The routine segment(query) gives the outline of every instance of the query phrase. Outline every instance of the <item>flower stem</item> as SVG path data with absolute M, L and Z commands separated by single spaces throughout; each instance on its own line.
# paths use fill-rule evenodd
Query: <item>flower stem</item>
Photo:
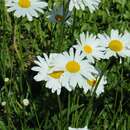
M 59 108 L 60 114 L 59 121 L 60 119 L 60 125 L 59 128 L 60 126 L 59 130 L 63 129 L 62 128 L 62 109 L 61 100 L 59 95 L 57 95 L 57 99 Z

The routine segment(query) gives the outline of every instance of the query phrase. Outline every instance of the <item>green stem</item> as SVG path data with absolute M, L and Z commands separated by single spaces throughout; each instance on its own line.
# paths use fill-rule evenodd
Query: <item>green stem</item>
M 74 8 L 73 23 L 72 28 L 72 41 L 71 39 L 73 45 L 74 39 L 75 41 L 74 36 L 75 29 L 76 19 L 76 9 Z
M 39 129 L 41 129 L 41 127 L 39 121 L 38 116 L 36 112 L 36 109 L 35 104 L 31 104 L 33 105 L 33 108 L 35 115 L 37 123 Z
M 69 127 L 69 122 L 70 110 L 70 92 L 68 95 L 68 106 L 67 119 L 67 123 Z
M 121 116 L 122 110 L 122 104 L 124 95 L 123 94 L 123 87 L 122 83 L 124 82 L 123 76 L 124 70 L 124 59 L 122 59 L 121 68 L 121 75 L 120 73 L 121 77 L 120 80 L 121 84 L 120 88 L 121 86 L 121 98 L 119 108 L 120 112 L 120 116 Z
M 102 71 L 100 75 L 100 76 L 95 86 L 94 86 L 93 96 L 95 94 L 95 92 L 103 76 L 104 76 L 104 75 L 107 71 L 109 67 L 109 71 L 111 70 L 112 67 L 113 67 L 113 64 L 111 65 L 111 63 L 112 61 L 109 61 L 109 63 L 108 62 L 104 69 Z M 110 65 L 111 65 L 111 66 Z M 98 77 L 97 78 L 98 78 Z
M 74 7 L 74 12 L 73 19 L 72 32 L 72 34 L 74 34 L 75 26 L 76 21 L 75 23 L 76 20 L 76 9 Z
M 60 126 L 59 130 L 63 129 L 62 128 L 62 107 L 60 97 L 61 96 L 57 95 L 57 99 L 59 108 L 60 114 L 60 125 L 59 128 Z
M 57 95 L 57 99 L 60 112 L 61 115 L 62 112 L 62 107 L 60 97 L 61 96 Z
M 95 92 L 96 92 L 96 90 L 104 74 L 107 72 L 108 69 L 109 68 L 109 71 L 111 70 L 112 67 L 112 65 L 111 65 L 111 61 L 109 61 L 109 63 L 107 63 L 107 64 L 100 75 L 99 79 L 98 79 L 98 81 L 97 81 L 96 85 L 94 86 L 94 91 L 93 91 L 92 95 L 89 101 L 89 103 L 88 103 L 88 111 L 89 109 L 93 109 L 93 102 L 94 102 Z M 86 119 L 87 125 L 89 124 L 89 121 Z M 110 65 L 111 65 L 111 66 Z M 110 68 L 109 67 L 110 67 Z
M 60 52 L 62 51 L 64 39 L 64 23 L 61 23 L 60 28 L 60 33 L 59 31 L 60 37 L 60 39 L 59 44 L 57 49 L 61 51 Z

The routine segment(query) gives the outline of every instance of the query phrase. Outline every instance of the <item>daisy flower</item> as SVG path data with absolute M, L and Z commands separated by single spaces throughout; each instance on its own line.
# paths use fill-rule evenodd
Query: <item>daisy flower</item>
M 73 48 L 72 47 L 69 51 L 69 53 L 67 52 L 63 52 L 63 54 L 62 54 L 58 57 L 56 57 L 56 61 L 55 59 L 56 64 L 54 68 L 56 70 L 63 70 L 64 72 L 63 76 L 61 78 L 62 85 L 68 89 L 70 89 L 70 92 L 73 88 L 74 90 L 77 84 L 78 84 L 79 87 L 85 86 L 84 85 L 86 82 L 85 78 L 89 79 L 94 78 L 92 74 L 93 73 L 97 73 L 96 69 L 85 60 L 84 57 L 80 51 L 76 50 L 76 51 L 75 53 Z
M 29 100 L 27 99 L 23 99 L 23 101 L 22 101 L 24 106 L 28 106 L 29 104 Z
M 89 35 L 88 31 L 86 34 L 84 32 L 80 34 L 80 40 L 77 40 L 78 44 L 78 45 L 73 46 L 78 50 L 83 52 L 84 56 L 87 56 L 85 57 L 89 60 L 87 61 L 94 63 L 95 58 L 96 59 L 99 60 L 104 58 L 104 55 L 105 47 L 101 46 L 100 42 L 96 37 L 96 36 L 91 35 L 93 34 Z
M 104 93 L 104 87 L 107 83 L 106 77 L 104 76 L 103 75 L 99 82 L 98 87 L 97 85 L 96 92 L 95 89 L 96 85 L 100 77 L 99 73 L 98 75 L 95 75 L 95 77 L 91 79 L 87 80 L 86 81 L 85 87 L 84 85 L 83 87 L 85 94 L 88 90 L 88 89 L 92 92 L 95 91 L 97 95 L 98 97 L 103 91 Z
M 72 11 L 74 7 L 78 10 L 81 9 L 81 10 L 85 10 L 85 7 L 88 7 L 91 13 L 97 9 L 100 2 L 100 0 L 70 0 L 69 6 L 69 10 Z
M 19 18 L 20 17 L 22 16 L 23 17 L 27 16 L 28 20 L 31 21 L 32 21 L 33 17 L 37 17 L 36 18 L 38 17 L 38 13 L 36 12 L 40 12 L 43 13 L 43 9 L 49 5 L 45 2 L 37 0 L 6 0 L 6 5 L 8 8 L 8 10 L 6 11 L 10 12 L 14 12 L 14 15 Z
M 68 130 L 90 130 L 86 127 L 82 128 L 75 128 L 69 127 Z
M 130 37 L 129 33 L 121 34 L 120 35 L 118 30 L 111 30 L 111 32 L 110 36 L 109 36 L 105 34 L 99 34 L 98 36 L 103 45 L 106 47 L 105 56 L 106 59 L 108 59 L 113 56 L 115 57 L 120 56 L 118 57 L 123 57 L 130 56 L 130 45 L 129 43 L 130 39 L 129 35 Z
M 54 7 L 53 11 L 52 9 L 49 16 L 47 16 L 49 20 L 53 23 L 59 23 L 64 22 L 68 25 L 72 25 L 71 24 L 72 19 L 70 18 L 71 14 L 70 12 L 67 12 L 67 15 L 65 11 L 64 13 L 64 9 L 63 6 L 58 6 L 60 7 Z
M 50 70 L 54 67 L 53 66 L 51 63 L 57 55 L 58 54 L 50 54 L 50 57 L 48 57 L 45 53 L 43 54 L 44 56 L 43 58 L 39 56 L 37 56 L 38 62 L 37 60 L 33 62 L 39 66 L 36 66 L 32 67 L 32 70 L 38 72 L 38 73 L 35 77 L 34 75 L 34 80 L 39 81 L 44 81 L 42 80 L 46 81 L 46 83 L 45 87 L 51 89 L 52 93 L 57 92 L 58 96 L 60 94 L 62 85 L 61 86 L 61 82 L 60 80 L 64 72 L 65 71 L 60 70 L 62 71 L 52 71 Z
M 4 82 L 7 82 L 5 83 L 9 82 L 9 78 L 7 76 L 4 80 Z
M 4 101 L 2 102 L 1 103 L 2 106 L 6 106 L 6 101 Z

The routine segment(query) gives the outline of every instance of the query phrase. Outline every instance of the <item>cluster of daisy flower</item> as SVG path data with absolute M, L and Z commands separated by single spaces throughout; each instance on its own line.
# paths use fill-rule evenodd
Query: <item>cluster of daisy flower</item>
M 130 37 L 130 33 L 126 31 L 122 34 L 117 30 L 111 30 L 110 35 L 105 34 L 99 34 L 95 36 L 88 32 L 84 33 L 84 32 L 80 34 L 80 38 L 77 41 L 77 45 L 72 46 L 69 50 L 69 52 L 66 51 L 62 53 L 52 53 L 51 52 L 49 56 L 43 52 L 43 57 L 37 55 L 37 60 L 33 61 L 37 66 L 32 67 L 32 70 L 37 72 L 37 76 L 34 76 L 34 80 L 39 81 L 46 81 L 45 87 L 51 89 L 52 93 L 56 92 L 58 96 L 61 92 L 62 86 L 69 91 L 71 91 L 78 87 L 83 89 L 84 93 L 91 92 L 96 92 L 97 96 L 101 94 L 104 90 L 104 87 L 107 83 L 106 77 L 101 75 L 101 71 L 98 68 L 94 67 L 95 62 L 102 59 L 108 59 L 111 57 L 125 57 L 130 56 L 130 43 L 129 45 Z M 67 0 L 68 5 L 68 9 L 65 11 L 63 6 L 56 7 L 54 3 L 55 9 L 49 9 L 51 12 L 47 17 L 51 22 L 56 23 L 60 23 L 62 22 L 68 25 L 71 25 L 71 14 L 74 8 L 78 10 L 86 10 L 86 6 L 92 14 L 98 7 L 101 1 L 99 0 Z M 39 16 L 38 13 L 44 13 L 44 9 L 48 8 L 48 3 L 44 1 L 36 0 L 5 0 L 5 4 L 8 9 L 8 12 L 14 12 L 15 17 L 27 17 L 28 21 L 33 21 L 33 17 L 37 18 Z M 88 127 L 80 128 L 73 128 L 69 127 L 69 130 L 88 130 Z M 27 106 L 29 103 L 26 99 L 22 102 Z
M 37 71 L 38 71 L 38 74 L 33 78 L 37 81 L 43 81 L 41 80 L 47 81 L 46 86 L 48 88 L 52 89 L 52 93 L 53 92 L 57 91 L 58 96 L 61 92 L 61 88 L 64 87 L 69 91 L 74 90 L 77 85 L 81 88 L 83 88 L 84 92 L 87 92 L 88 90 L 92 90 L 96 84 L 100 75 L 100 71 L 97 71 L 92 64 L 95 63 L 95 60 L 105 59 L 109 59 L 112 56 L 116 56 L 114 57 L 120 56 L 122 57 L 129 56 L 130 50 L 129 52 L 130 47 L 128 43 L 129 39 L 129 34 L 127 31 L 124 35 L 119 33 L 116 29 L 111 31 L 111 35 L 110 37 L 106 34 L 100 34 L 97 36 L 93 36 L 92 34 L 86 33 L 87 34 L 83 33 L 80 34 L 80 39 L 76 41 L 78 44 L 73 46 L 69 51 L 69 54 L 68 52 L 64 52 L 61 54 L 50 54 L 49 58 L 45 53 L 43 58 L 39 56 L 37 57 L 38 59 L 39 60 L 34 62 L 40 67 L 33 67 L 32 70 Z M 23 17 L 27 16 L 28 20 L 32 21 L 33 17 L 38 17 L 38 12 L 44 13 L 43 9 L 45 9 L 48 5 L 48 3 L 43 1 L 35 0 L 5 0 L 5 4 L 8 8 L 9 13 L 10 12 L 14 12 L 14 15 L 18 17 Z M 51 13 L 47 16 L 50 21 L 57 23 L 63 21 L 69 25 L 72 23 L 67 19 L 70 17 L 71 12 L 74 8 L 78 10 L 80 9 L 84 11 L 87 6 L 91 13 L 96 9 L 98 8 L 100 1 L 101 0 L 68 0 L 68 8 L 67 12 L 68 13 L 64 12 L 64 8 L 63 6 L 56 8 L 53 9 Z M 103 76 L 96 91 L 97 95 L 99 95 L 103 90 L 104 86 L 106 83 L 106 78 Z
M 95 68 L 93 65 L 97 60 L 104 59 L 108 59 L 113 56 L 116 57 L 125 57 L 130 55 L 130 47 L 129 43 L 130 39 L 130 35 L 127 31 L 123 34 L 119 34 L 119 30 L 111 30 L 111 32 L 110 36 L 106 34 L 99 34 L 96 36 L 93 35 L 88 33 L 81 33 L 80 35 L 80 39 L 76 39 L 78 44 L 70 48 L 69 52 L 66 51 L 62 53 L 51 53 L 48 57 L 44 52 L 43 57 L 39 56 L 37 56 L 37 60 L 33 61 L 39 66 L 35 66 L 31 69 L 38 72 L 36 76 L 33 78 L 37 81 L 46 81 L 46 87 L 52 90 L 52 93 L 57 92 L 58 96 L 61 92 L 61 88 L 63 87 L 70 91 L 74 90 L 77 86 L 84 89 L 85 94 L 89 89 L 91 92 L 95 91 L 97 95 L 98 95 L 104 91 L 104 85 L 107 83 L 105 75 L 104 77 L 103 75 L 98 84 L 98 87 L 97 85 L 98 79 L 99 81 L 101 71 Z

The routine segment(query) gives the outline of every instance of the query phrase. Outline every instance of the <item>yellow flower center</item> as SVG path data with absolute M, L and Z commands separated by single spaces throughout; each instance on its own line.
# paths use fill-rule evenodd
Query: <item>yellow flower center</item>
M 96 84 L 96 80 L 87 80 L 87 83 L 92 87 Z
M 90 45 L 85 45 L 83 48 L 86 53 L 88 54 L 92 53 L 93 49 Z
M 18 5 L 22 8 L 28 8 L 32 5 L 31 4 L 30 0 L 19 0 L 18 3 Z
M 55 17 L 56 21 L 61 22 L 62 21 L 64 17 L 61 15 L 56 15 Z
M 117 40 L 113 40 L 109 43 L 108 47 L 112 50 L 116 52 L 118 52 L 122 50 L 123 48 L 123 43 L 121 41 Z
M 80 71 L 80 64 L 75 61 L 69 61 L 66 65 L 67 72 L 68 71 L 71 73 L 75 73 L 79 71 Z
M 64 72 L 65 71 L 55 71 L 51 73 L 50 72 L 49 76 L 56 79 L 59 79 Z

